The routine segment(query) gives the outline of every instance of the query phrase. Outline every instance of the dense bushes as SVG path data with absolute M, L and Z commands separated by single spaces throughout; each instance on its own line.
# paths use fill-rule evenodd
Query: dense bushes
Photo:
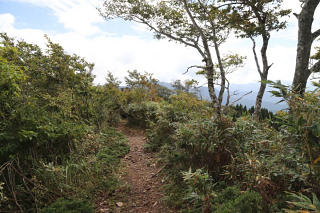
M 149 127 L 147 131 L 148 140 L 147 147 L 149 151 L 159 151 L 160 162 L 164 164 L 168 178 L 167 197 L 168 204 L 181 208 L 185 206 L 187 212 L 205 212 L 206 206 L 211 206 L 217 212 L 262 212 L 279 211 L 287 206 L 284 191 L 301 191 L 309 188 L 318 193 L 318 165 L 319 159 L 317 154 L 319 149 L 318 138 L 318 113 L 319 99 L 317 90 L 307 95 L 303 100 L 297 96 L 291 109 L 291 113 L 281 112 L 271 115 L 273 122 L 265 121 L 255 122 L 248 113 L 232 121 L 232 114 L 221 118 L 215 118 L 214 113 L 206 108 L 206 105 L 197 100 L 191 101 L 186 94 L 181 93 L 177 96 L 171 96 L 166 104 L 161 104 L 156 113 L 155 119 L 146 119 Z M 183 183 L 183 172 L 190 168 L 194 170 L 201 169 L 208 171 L 207 180 L 211 179 L 211 191 L 207 195 L 214 192 L 218 197 L 212 196 L 212 203 L 202 203 L 208 198 L 203 198 L 196 202 L 196 198 L 201 191 L 190 193 L 192 199 L 184 200 L 190 191 L 187 183 Z M 246 192 L 241 192 L 232 202 L 227 200 L 213 207 L 222 191 L 229 186 L 236 187 Z M 213 188 L 215 182 L 223 183 L 224 187 L 218 187 L 217 192 Z M 197 182 L 204 176 L 199 175 Z M 243 211 L 235 210 L 243 207 Z M 259 205 L 250 205 L 258 202 Z
M 275 114 L 265 111 L 261 121 L 254 121 L 251 116 L 252 109 L 248 110 L 241 106 L 226 108 L 221 116 L 217 116 L 208 102 L 198 100 L 195 95 L 179 91 L 175 93 L 158 86 L 157 80 L 147 73 L 141 74 L 136 71 L 130 71 L 126 81 L 128 88 L 119 90 L 119 83 L 109 72 L 106 85 L 94 86 L 91 72 L 93 65 L 78 57 L 66 54 L 60 46 L 49 41 L 46 53 L 37 46 L 21 41 L 15 41 L 2 33 L 1 37 L 0 54 L 0 206 L 1 211 L 41 212 L 93 212 L 94 195 L 101 193 L 111 197 L 119 185 L 115 173 L 118 169 L 120 160 L 129 150 L 126 139 L 113 128 L 120 119 L 120 115 L 128 119 L 128 124 L 137 127 L 146 128 L 147 140 L 146 151 L 157 152 L 166 182 L 166 199 L 168 204 L 183 212 L 278 212 L 285 208 L 317 210 L 320 181 L 320 145 L 320 112 L 319 85 L 315 84 L 316 90 L 306 93 L 303 98 L 290 92 L 290 88 L 279 83 L 271 83 L 278 91 L 273 91 L 274 95 L 281 97 L 290 107 L 290 113 L 282 111 Z M 286 191 L 295 192 L 290 194 L 294 199 L 287 204 Z M 262 120 L 269 117 L 272 121 Z
M 147 128 L 147 137 L 148 139 L 146 148 L 151 151 L 159 151 L 160 147 L 166 144 L 170 144 L 171 138 L 173 134 L 179 125 L 193 118 L 201 118 L 210 117 L 214 114 L 212 109 L 209 107 L 207 102 L 197 100 L 195 96 L 187 94 L 181 92 L 176 95 L 171 95 L 169 98 L 168 103 L 164 102 L 161 105 L 160 103 L 158 108 L 154 114 L 157 115 L 151 119 L 147 120 L 149 128 Z
M 36 168 L 34 179 L 38 187 L 34 191 L 35 196 L 37 196 L 38 205 L 47 203 L 46 199 L 52 196 L 53 201 L 55 197 L 78 198 L 86 198 L 93 199 L 92 195 L 97 193 L 101 190 L 105 193 L 111 195 L 117 187 L 118 182 L 113 173 L 118 170 L 120 159 L 130 150 L 125 138 L 114 130 L 110 129 L 100 134 L 96 135 L 89 134 L 84 141 L 79 141 L 75 150 L 69 155 L 69 159 L 62 164 L 57 164 L 41 162 Z M 46 188 L 46 192 L 42 190 Z
M 258 193 L 254 191 L 246 191 L 242 192 L 237 186 L 232 186 L 234 187 L 227 187 L 217 194 L 217 197 L 214 202 L 215 208 L 214 212 L 221 213 L 232 213 L 237 212 L 241 213 L 243 212 L 254 213 L 263 212 L 263 205 L 262 198 L 259 193 Z
M 108 85 L 100 86 L 95 87 L 93 91 L 92 92 L 93 96 L 92 99 L 92 105 L 90 106 L 92 110 L 90 116 L 90 118 L 97 127 L 99 129 L 103 129 L 109 126 L 114 126 L 120 121 L 121 101 L 121 93 L 115 84 L 115 86 L 113 86 L 109 84 Z
M 76 200 L 72 200 L 58 199 L 57 201 L 45 208 L 41 210 L 41 213 L 93 213 L 94 211 L 93 207 L 92 206 L 89 201 Z
M 120 159 L 127 153 L 129 148 L 125 139 L 109 127 L 119 122 L 121 95 L 117 85 L 109 75 L 110 82 L 104 86 L 93 86 L 92 64 L 77 56 L 66 54 L 61 46 L 53 43 L 48 39 L 46 52 L 36 45 L 20 41 L 16 41 L 1 33 L 0 42 L 0 166 L 0 211 L 20 212 L 34 212 L 62 197 L 71 200 L 83 198 L 94 201 L 94 194 L 103 188 L 105 193 L 112 193 L 117 185 L 117 179 L 114 174 L 118 167 Z M 89 209 L 86 203 L 83 209 Z M 64 204 L 68 203 L 57 201 Z
M 2 144 L 0 151 L 0 158 L 3 162 L 11 156 L 19 156 L 24 159 L 24 155 L 44 155 L 39 157 L 45 156 L 50 160 L 55 159 L 56 155 L 62 154 L 68 152 L 68 147 L 72 147 L 73 141 L 85 134 L 83 123 L 81 120 L 82 112 L 77 101 L 84 98 L 85 95 L 79 93 L 79 91 L 75 91 L 75 87 L 91 86 L 92 78 L 91 73 L 92 66 L 76 56 L 71 56 L 65 55 L 61 47 L 48 41 L 48 54 L 44 55 L 40 49 L 35 45 L 28 44 L 22 41 L 16 42 L 12 40 L 5 35 L 2 35 L 2 44 L 0 51 L 0 57 L 6 57 L 2 60 L 1 73 L 1 101 L 2 105 L 1 110 L 1 119 L 0 124 L 2 133 L 0 137 Z M 43 150 L 51 150 L 51 153 L 42 153 Z M 85 90 L 88 88 L 80 88 L 79 89 Z
M 159 109 L 159 104 L 155 102 L 143 102 L 141 103 L 132 103 L 130 104 L 125 108 L 126 116 L 128 120 L 128 124 L 132 126 L 136 126 L 145 128 L 148 127 L 150 121 L 156 120 L 157 112 Z

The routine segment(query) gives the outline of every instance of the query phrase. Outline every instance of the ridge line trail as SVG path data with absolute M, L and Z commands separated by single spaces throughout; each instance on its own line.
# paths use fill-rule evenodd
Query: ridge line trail
M 126 183 L 130 186 L 130 191 L 127 196 L 127 201 L 124 201 L 123 206 L 118 206 L 117 212 L 148 213 L 164 213 L 169 212 L 163 203 L 162 199 L 164 195 L 162 189 L 162 185 L 161 180 L 158 174 L 160 170 L 156 165 L 156 160 L 152 153 L 148 153 L 144 152 L 144 146 L 146 142 L 146 137 L 144 131 L 140 129 L 134 129 L 126 126 L 124 120 L 118 124 L 117 129 L 127 137 L 130 147 L 130 152 L 124 157 L 122 161 L 124 165 L 123 172 L 120 180 Z

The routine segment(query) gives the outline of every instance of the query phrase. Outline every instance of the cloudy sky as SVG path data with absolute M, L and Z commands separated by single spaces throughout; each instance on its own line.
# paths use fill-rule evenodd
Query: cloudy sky
M 170 82 L 177 79 L 187 79 L 196 78 L 201 82 L 205 82 L 203 78 L 196 76 L 191 72 L 186 75 L 181 74 L 191 65 L 202 64 L 197 52 L 182 45 L 162 40 L 155 40 L 150 32 L 140 25 L 119 20 L 105 21 L 98 13 L 96 9 L 101 4 L 102 0 L 0 0 L 0 32 L 6 32 L 10 35 L 45 47 L 44 34 L 48 34 L 53 41 L 61 44 L 68 53 L 74 53 L 86 58 L 90 62 L 95 63 L 94 73 L 96 76 L 95 83 L 103 83 L 107 72 L 110 71 L 121 80 L 126 75 L 127 71 L 136 69 L 142 72 L 154 73 L 155 77 L 161 81 Z M 297 28 L 297 20 L 293 15 L 289 20 L 288 28 L 280 32 L 273 33 L 268 54 L 270 63 L 274 63 L 269 75 L 269 79 L 292 81 L 294 72 Z M 232 52 L 248 57 L 243 68 L 229 76 L 232 83 L 240 84 L 257 82 L 259 79 L 252 56 L 250 41 L 232 38 L 221 47 L 224 54 Z M 285 0 L 285 7 L 290 9 L 299 14 L 300 0 Z M 320 27 L 320 10 L 316 10 L 317 16 L 315 20 L 314 28 Z

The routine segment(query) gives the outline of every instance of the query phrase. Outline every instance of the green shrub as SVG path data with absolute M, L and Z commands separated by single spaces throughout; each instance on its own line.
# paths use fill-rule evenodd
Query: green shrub
M 236 148 L 231 129 L 233 125 L 232 122 L 225 118 L 224 120 L 201 119 L 190 120 L 190 121 L 183 123 L 178 123 L 177 128 L 173 136 L 173 145 L 175 148 L 176 152 L 168 153 L 171 165 L 183 165 L 184 169 L 191 167 L 194 168 L 207 168 L 210 174 L 219 179 L 221 177 L 220 173 L 223 170 L 224 166 L 231 162 L 231 154 L 234 150 Z M 181 157 L 182 162 L 176 162 L 180 160 L 171 154 L 178 152 Z
M 208 114 L 210 114 L 210 110 L 208 102 L 198 100 L 196 96 L 187 93 L 181 92 L 179 92 L 179 93 L 175 95 L 171 95 L 169 98 L 169 102 L 175 109 L 175 111 L 178 111 L 186 113 L 192 113 L 196 112 L 198 113 L 202 111 Z
M 62 198 L 57 200 L 56 201 L 40 211 L 42 213 L 92 213 L 94 212 L 94 208 L 93 207 L 89 201 L 81 200 L 67 200 Z
M 186 184 L 187 184 L 188 190 L 187 188 L 187 193 L 184 199 L 189 202 L 186 204 L 191 207 L 188 208 L 192 209 L 192 212 L 197 212 L 201 210 L 201 212 L 212 212 L 213 210 L 213 201 L 216 196 L 217 196 L 215 192 L 214 193 L 213 188 L 215 185 L 212 179 L 208 173 L 209 172 L 204 172 L 200 169 L 198 169 L 194 172 L 192 172 L 190 168 L 188 172 L 183 172 L 183 179 Z
M 299 171 L 297 176 L 308 179 L 308 184 L 313 190 L 313 192 L 320 193 L 320 167 L 319 163 L 320 157 L 319 158 L 320 146 L 319 142 L 320 138 L 320 98 L 319 94 L 320 90 L 320 85 L 317 81 L 312 83 L 316 88 L 311 91 L 306 92 L 302 98 L 299 94 L 295 94 L 290 87 L 282 84 L 279 80 L 278 82 L 269 82 L 277 91 L 272 91 L 272 94 L 283 99 L 281 100 L 286 102 L 290 108 L 290 113 L 284 113 L 286 112 L 279 113 L 277 117 L 280 128 L 281 129 L 287 132 L 288 141 L 295 150 L 295 157 L 299 159 L 298 163 L 304 165 L 306 171 L 303 176 Z M 301 184 L 300 189 L 306 186 L 302 185 Z M 295 189 L 299 191 L 299 188 Z
M 115 126 L 120 120 L 120 116 L 121 94 L 120 90 L 116 87 L 118 85 L 114 85 L 109 84 L 102 86 L 98 86 L 94 88 L 93 93 L 92 101 L 91 105 L 92 109 L 92 115 L 91 120 L 93 120 L 93 123 L 97 126 L 98 130 L 107 128 L 107 127 L 111 126 Z
M 166 104 L 164 103 L 160 105 L 160 108 L 157 113 L 157 118 L 154 120 L 149 121 L 148 127 L 149 125 L 149 127 L 146 131 L 147 137 L 146 150 L 151 151 L 159 151 L 162 146 L 166 144 L 170 144 L 172 141 L 172 137 L 174 133 L 177 128 L 177 124 L 179 123 L 183 123 L 190 119 L 190 117 L 188 114 L 175 109 L 172 105 Z
M 10 212 L 35 212 L 60 197 L 64 197 L 71 200 L 75 199 L 88 198 L 94 201 L 94 194 L 103 188 L 106 193 L 111 193 L 117 186 L 117 179 L 114 173 L 118 169 L 120 160 L 128 151 L 129 147 L 124 137 L 113 129 L 108 129 L 110 125 L 116 124 L 119 118 L 119 110 L 122 97 L 112 78 L 105 87 L 94 86 L 92 73 L 93 65 L 78 56 L 66 54 L 61 46 L 47 39 L 47 50 L 43 51 L 39 46 L 20 41 L 15 41 L 4 34 L 0 34 L 0 166 L 0 183 L 1 211 Z
M 127 116 L 128 120 L 128 124 L 131 126 L 144 127 L 148 127 L 148 122 L 156 120 L 158 111 L 160 107 L 158 102 L 143 102 L 141 103 L 133 103 L 128 105 L 125 111 L 126 111 Z
M 289 139 L 288 132 L 286 131 L 278 131 L 271 127 L 266 123 L 261 122 L 257 123 L 248 117 L 242 117 L 237 120 L 233 129 L 233 136 L 236 141 L 237 151 L 233 152 L 232 162 L 226 166 L 226 179 L 233 182 L 239 182 L 250 188 L 259 186 L 260 182 L 267 179 L 270 185 L 269 190 L 265 193 L 270 200 L 274 199 L 276 193 L 286 190 L 298 190 L 307 184 L 307 176 L 308 170 L 301 155 Z
M 204 213 L 208 212 L 227 213 L 239 213 L 248 212 L 250 213 L 267 212 L 269 211 L 265 209 L 265 205 L 260 194 L 255 191 L 241 191 L 239 187 L 235 185 L 233 186 L 224 186 L 216 184 L 210 175 L 199 168 L 194 173 L 190 170 L 182 173 L 183 175 L 184 184 L 179 184 L 179 183 L 169 186 L 168 197 L 175 200 L 168 200 L 168 204 L 172 205 L 181 209 L 182 212 L 189 212 Z
M 261 198 L 260 194 L 254 191 L 248 191 L 242 192 L 235 186 L 231 187 L 228 187 L 221 192 L 217 194 L 217 197 L 214 203 L 215 211 L 213 212 L 222 213 L 253 213 L 264 212 L 262 206 L 263 208 L 262 196 Z
M 302 194 L 302 193 L 297 194 L 293 193 L 288 193 L 291 199 L 291 201 L 287 201 L 288 205 L 291 208 L 289 209 L 285 209 L 283 210 L 287 213 L 311 212 L 318 213 L 320 212 L 320 202 L 316 194 L 313 193 L 312 195 L 312 199 L 311 199 L 307 196 Z

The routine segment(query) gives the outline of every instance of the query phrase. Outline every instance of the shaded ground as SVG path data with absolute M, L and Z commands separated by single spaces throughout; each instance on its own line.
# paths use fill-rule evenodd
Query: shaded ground
M 144 146 L 146 139 L 143 130 L 133 129 L 126 126 L 123 121 L 119 125 L 118 130 L 126 136 L 129 142 L 130 147 L 130 151 L 123 160 L 124 167 L 123 168 L 120 177 L 121 182 L 124 182 L 127 187 L 127 192 L 124 186 L 118 194 L 122 194 L 122 197 L 118 197 L 116 201 L 116 207 L 114 210 L 104 209 L 108 211 L 104 211 L 101 207 L 99 212 L 112 212 L 119 213 L 117 212 L 130 213 L 163 213 L 172 212 L 165 208 L 162 200 L 163 196 L 161 176 L 160 178 L 158 173 L 162 170 L 156 166 L 155 161 L 156 161 L 152 154 L 144 152 Z

